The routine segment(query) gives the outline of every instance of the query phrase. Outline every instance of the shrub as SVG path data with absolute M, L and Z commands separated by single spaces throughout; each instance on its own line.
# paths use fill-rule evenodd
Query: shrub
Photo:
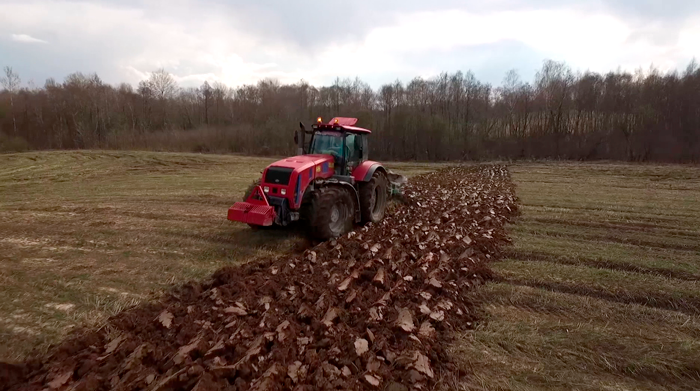
M 0 152 L 22 152 L 31 149 L 30 145 L 24 138 L 16 136 L 9 136 L 1 132 L 0 133 Z

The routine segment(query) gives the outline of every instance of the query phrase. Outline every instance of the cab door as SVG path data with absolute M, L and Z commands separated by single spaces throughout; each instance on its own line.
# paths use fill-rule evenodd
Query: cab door
M 367 140 L 366 136 L 357 134 L 349 134 L 346 139 L 346 152 L 348 169 L 348 173 L 352 173 L 360 164 L 368 159 L 366 150 Z

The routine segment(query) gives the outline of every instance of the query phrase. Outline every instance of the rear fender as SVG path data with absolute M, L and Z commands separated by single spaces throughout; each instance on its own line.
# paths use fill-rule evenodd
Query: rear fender
M 380 163 L 373 161 L 365 161 L 353 170 L 352 175 L 357 182 L 366 182 L 370 181 L 375 172 L 379 170 L 386 173 L 386 169 Z

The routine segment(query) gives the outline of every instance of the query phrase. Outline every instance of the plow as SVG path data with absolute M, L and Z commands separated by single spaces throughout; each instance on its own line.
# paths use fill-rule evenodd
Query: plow
M 320 116 L 309 132 L 302 122 L 294 137 L 299 155 L 277 161 L 265 169 L 261 179 L 253 183 L 245 194 L 243 201 L 236 203 L 228 209 L 228 220 L 245 223 L 253 227 L 286 226 L 299 220 L 305 224 L 310 234 L 317 239 L 326 240 L 340 236 L 350 231 L 356 224 L 379 223 L 384 217 L 388 199 L 401 195 L 408 178 L 392 172 L 379 162 L 369 160 L 369 140 L 370 130 L 356 126 L 357 118 L 335 117 L 325 124 Z M 305 139 L 308 134 L 311 138 L 307 146 Z

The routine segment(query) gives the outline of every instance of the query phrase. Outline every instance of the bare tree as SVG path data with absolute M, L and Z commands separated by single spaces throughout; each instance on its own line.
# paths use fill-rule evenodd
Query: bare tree
M 172 75 L 162 68 L 151 73 L 148 80 L 148 83 L 156 98 L 162 100 L 172 98 L 177 91 L 177 84 Z
M 204 121 L 206 125 L 209 125 L 209 113 L 210 103 L 213 94 L 213 90 L 206 80 L 200 88 L 199 92 L 201 95 L 204 105 Z
M 565 63 L 547 60 L 544 64 L 542 69 L 536 74 L 536 84 L 540 94 L 542 104 L 546 113 L 543 131 L 553 135 L 556 149 L 555 156 L 558 157 L 560 153 L 561 140 L 568 133 L 568 105 L 570 89 L 574 82 L 574 78 L 570 69 Z
M 14 107 L 14 96 L 17 92 L 20 86 L 21 82 L 19 75 L 15 73 L 11 67 L 7 66 L 4 69 L 5 77 L 0 79 L 0 84 L 9 92 L 10 100 L 10 109 L 12 118 L 13 126 L 13 133 L 16 137 L 17 133 L 17 129 L 15 112 Z
M 221 112 L 224 107 L 226 99 L 231 97 L 231 91 L 226 85 L 219 81 L 215 81 L 211 86 L 212 90 L 212 94 L 215 102 L 215 114 L 214 112 L 215 123 L 219 124 L 222 120 Z
M 148 81 L 148 85 L 155 98 L 157 99 L 161 108 L 161 128 L 165 128 L 167 125 L 167 121 L 168 101 L 174 97 L 178 89 L 177 84 L 173 76 L 162 68 L 161 68 L 150 74 Z
M 42 88 L 20 89 L 17 75 L 6 67 L 0 90 L 0 129 L 8 135 L 13 133 L 27 141 L 32 148 L 93 148 L 107 146 L 169 149 L 186 148 L 190 142 L 192 150 L 251 153 L 286 154 L 294 151 L 287 138 L 288 127 L 297 121 L 339 115 L 357 117 L 362 125 L 373 129 L 372 156 L 378 159 L 431 159 L 548 158 L 642 160 L 700 162 L 700 69 L 695 61 L 682 71 L 664 73 L 654 69 L 642 72 L 573 73 L 565 63 L 546 61 L 532 83 L 523 80 L 514 72 L 508 73 L 499 89 L 477 80 L 471 72 L 444 73 L 432 78 L 415 78 L 406 85 L 397 80 L 374 89 L 359 79 L 336 79 L 331 85 L 315 87 L 305 82 L 286 84 L 270 79 L 232 89 L 219 82 L 197 88 L 179 88 L 174 77 L 161 68 L 134 87 L 125 84 L 113 86 L 104 83 L 95 75 L 71 74 L 61 84 L 50 78 Z M 189 131 L 182 137 L 165 137 L 158 131 Z M 206 124 L 216 124 L 217 129 L 206 129 Z

